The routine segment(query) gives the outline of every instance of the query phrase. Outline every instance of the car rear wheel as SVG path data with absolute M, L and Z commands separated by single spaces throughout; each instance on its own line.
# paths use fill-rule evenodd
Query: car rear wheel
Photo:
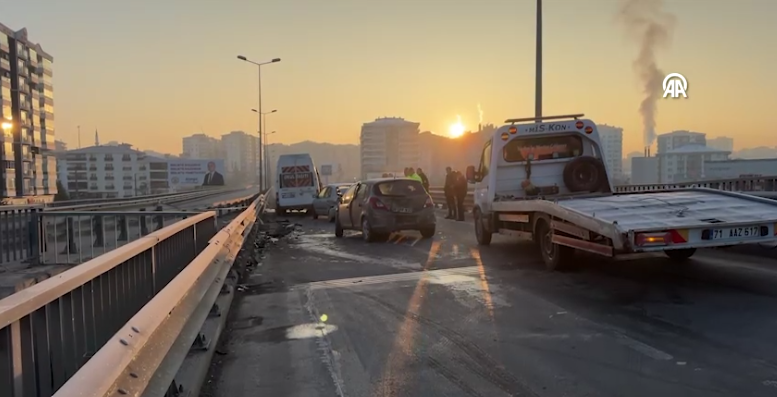
M 308 210 L 310 214 L 311 214 L 313 219 L 318 219 L 319 215 L 317 213 L 314 206 L 312 208 Z
M 335 235 L 338 239 L 339 238 L 343 237 L 344 233 L 344 231 L 340 222 L 338 218 L 336 218 L 335 221 Z
M 361 224 L 362 228 L 362 234 L 364 241 L 368 242 L 372 242 L 376 241 L 377 237 L 375 233 L 373 231 L 368 219 L 365 216 L 362 220 Z
M 284 208 L 280 207 L 279 206 L 276 210 L 277 215 L 284 216 L 286 215 L 286 210 Z
M 431 238 L 435 235 L 436 231 L 436 227 L 434 226 L 430 226 L 432 227 L 428 227 L 420 229 L 420 232 L 423 238 Z

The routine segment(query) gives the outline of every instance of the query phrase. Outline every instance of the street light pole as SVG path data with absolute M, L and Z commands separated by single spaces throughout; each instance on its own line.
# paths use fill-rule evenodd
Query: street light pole
M 269 161 L 267 157 L 266 142 L 267 137 L 266 120 L 266 116 L 273 113 L 277 112 L 277 109 L 267 112 L 262 112 L 256 109 L 250 109 L 254 112 L 259 113 L 260 121 L 262 125 L 260 131 L 260 157 L 259 155 L 260 164 L 263 168 L 265 172 L 264 171 L 263 178 L 260 174 L 260 184 L 264 183 L 265 187 L 269 188 Z
M 535 81 L 535 121 L 539 122 L 542 115 L 542 0 L 537 0 L 536 3 L 537 8 L 536 15 L 536 59 L 535 74 L 536 72 Z
M 248 59 L 244 56 L 238 54 L 237 59 L 253 64 L 257 66 L 258 74 L 258 108 L 259 118 L 258 122 L 259 134 L 259 179 L 260 189 L 264 189 L 263 182 L 263 161 L 262 150 L 263 146 L 262 141 L 263 130 L 262 121 L 262 101 L 261 78 L 261 66 L 272 63 L 276 63 L 282 60 L 279 58 L 275 58 L 269 61 L 263 62 L 255 62 Z
M 266 133 L 265 136 L 265 145 L 264 149 L 266 177 L 266 186 L 269 188 L 271 185 L 270 175 L 271 175 L 270 171 L 271 167 L 270 168 L 269 149 L 269 141 L 267 136 L 276 133 L 276 131 L 271 131 L 273 132 Z

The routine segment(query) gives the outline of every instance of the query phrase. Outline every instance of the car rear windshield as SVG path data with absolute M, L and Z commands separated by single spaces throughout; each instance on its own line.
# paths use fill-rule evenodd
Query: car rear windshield
M 583 146 L 582 137 L 575 135 L 563 135 L 558 136 L 523 138 L 515 139 L 507 143 L 503 149 L 503 156 L 505 161 L 510 162 L 523 162 L 530 158 L 535 161 L 569 158 L 580 156 L 582 154 Z
M 413 180 L 396 180 L 394 181 L 381 182 L 375 185 L 375 191 L 377 195 L 384 196 L 417 196 L 426 194 L 425 190 L 420 182 Z

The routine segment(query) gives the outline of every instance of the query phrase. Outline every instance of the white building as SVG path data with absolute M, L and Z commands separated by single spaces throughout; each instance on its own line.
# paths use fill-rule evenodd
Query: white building
M 657 149 L 656 154 L 660 154 L 674 149 L 688 145 L 694 145 L 707 146 L 706 141 L 706 134 L 681 130 L 663 134 L 662 134 L 657 137 Z
M 707 139 L 706 146 L 716 149 L 726 151 L 733 152 L 734 145 L 733 138 L 725 137 L 716 137 L 718 138 Z
M 769 158 L 765 159 L 735 159 L 724 161 L 709 161 L 704 164 L 705 179 L 736 179 L 744 177 L 769 176 L 773 176 L 777 175 L 777 158 Z
M 416 167 L 426 165 L 421 163 L 419 131 L 420 123 L 411 122 L 400 118 L 379 118 L 374 121 L 363 124 L 360 135 L 361 167 L 362 178 L 369 173 L 388 172 L 398 172 L 407 167 Z
M 658 154 L 659 162 L 659 175 L 661 183 L 673 183 L 695 181 L 706 179 L 705 170 L 705 162 L 727 161 L 731 152 L 710 148 L 697 144 L 691 144 L 683 146 L 674 148 Z
M 71 198 L 111 198 L 130 197 L 151 193 L 149 182 L 150 176 L 147 157 L 143 152 L 132 149 L 130 145 L 119 145 L 117 146 L 94 146 L 62 152 L 57 154 L 59 158 L 57 164 L 58 177 Z M 165 177 L 165 187 L 167 182 L 167 167 L 166 162 L 164 167 Z M 154 189 L 158 192 L 165 193 L 166 189 Z
M 195 134 L 190 136 L 182 138 L 182 157 L 190 159 L 214 159 L 223 158 L 223 153 L 221 141 L 219 139 L 208 136 L 204 134 Z
M 241 131 L 233 131 L 228 134 L 222 135 L 221 139 L 225 163 L 225 171 L 230 174 L 230 178 L 254 180 L 258 177 L 259 155 L 259 138 Z M 210 157 L 214 159 L 219 157 Z
M 615 178 L 621 178 L 623 175 L 623 128 L 605 125 L 596 125 L 599 132 L 605 162 L 609 171 L 610 171 Z

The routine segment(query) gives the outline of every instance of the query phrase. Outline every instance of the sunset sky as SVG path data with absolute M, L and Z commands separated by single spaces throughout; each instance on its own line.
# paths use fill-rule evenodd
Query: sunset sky
M 54 56 L 54 83 L 57 136 L 75 148 L 80 124 L 84 146 L 92 142 L 95 128 L 103 141 L 120 140 L 144 149 L 180 153 L 182 137 L 200 131 L 216 137 L 233 130 L 256 131 L 257 82 L 256 67 L 235 59 L 239 53 L 259 62 L 280 56 L 282 62 L 263 67 L 263 110 L 279 109 L 268 118 L 268 131 L 278 130 L 272 141 L 290 143 L 307 140 L 357 144 L 361 124 L 377 117 L 398 116 L 421 123 L 421 129 L 445 134 L 460 114 L 464 126 L 476 128 L 480 103 L 486 122 L 500 123 L 506 118 L 534 115 L 534 0 L 329 0 L 222 0 L 218 1 L 170 0 L 96 1 L 0 0 L 0 22 L 14 29 L 27 28 L 30 38 Z M 776 0 L 665 0 L 665 9 L 677 18 L 671 47 L 659 53 L 659 66 L 666 72 L 684 73 L 689 83 L 688 99 L 661 99 L 658 106 L 657 132 L 687 129 L 735 138 L 735 148 L 777 145 L 777 135 L 766 122 L 777 104 L 777 51 Z M 615 20 L 619 0 L 545 0 L 544 114 L 583 112 L 595 121 L 625 128 L 624 153 L 642 148 L 642 130 L 638 109 L 642 94 L 631 64 L 638 49 Z

